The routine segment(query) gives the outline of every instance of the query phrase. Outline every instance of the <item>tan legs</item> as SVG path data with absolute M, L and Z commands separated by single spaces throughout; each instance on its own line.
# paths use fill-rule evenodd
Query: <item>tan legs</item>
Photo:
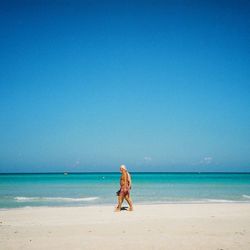
M 115 210 L 115 212 L 117 212 L 121 211 L 121 207 L 124 200 L 124 197 L 125 199 L 129 205 L 129 211 L 133 211 L 133 206 L 132 201 L 129 195 L 126 195 L 125 197 L 121 195 L 119 196 L 118 197 L 118 204 Z
M 119 212 L 121 210 L 121 206 L 124 199 L 124 197 L 120 195 L 118 197 L 118 204 L 115 210 L 117 212 Z
M 132 201 L 129 195 L 127 195 L 126 194 L 125 199 L 129 205 L 129 211 L 133 211 L 133 206 Z

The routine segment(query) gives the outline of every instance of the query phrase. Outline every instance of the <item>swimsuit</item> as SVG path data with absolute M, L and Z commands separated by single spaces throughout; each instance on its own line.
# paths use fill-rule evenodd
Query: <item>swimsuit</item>
M 121 190 L 117 191 L 117 196 L 121 196 L 119 195 L 124 196 L 129 195 L 129 191 L 130 191 L 128 186 L 128 180 L 127 182 L 128 179 L 128 174 L 126 173 L 127 178 L 126 179 L 127 184 L 123 185 L 120 189 Z
M 120 194 L 123 196 L 129 195 L 129 188 L 127 187 L 122 187 L 120 190 Z

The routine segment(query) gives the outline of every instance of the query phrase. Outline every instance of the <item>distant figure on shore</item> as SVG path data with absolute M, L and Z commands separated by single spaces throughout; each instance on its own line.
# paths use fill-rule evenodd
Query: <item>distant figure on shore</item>
M 125 197 L 125 199 L 129 205 L 129 209 L 127 210 L 131 211 L 133 210 L 133 206 L 132 201 L 130 197 L 130 191 L 132 187 L 132 184 L 131 177 L 128 171 L 127 170 L 125 165 L 121 165 L 120 168 L 121 175 L 120 180 L 120 189 L 121 190 L 117 191 L 118 200 L 118 204 L 115 210 L 117 212 L 121 211 L 121 207 Z

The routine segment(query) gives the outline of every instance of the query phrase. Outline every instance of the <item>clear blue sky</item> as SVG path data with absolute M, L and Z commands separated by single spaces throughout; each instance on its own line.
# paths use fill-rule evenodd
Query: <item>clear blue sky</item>
M 91 1 L 36 0 L 9 1 L 0 2 L 0 172 L 94 171 L 117 171 L 120 163 L 126 164 L 131 171 L 250 171 L 250 6 L 248 1 Z

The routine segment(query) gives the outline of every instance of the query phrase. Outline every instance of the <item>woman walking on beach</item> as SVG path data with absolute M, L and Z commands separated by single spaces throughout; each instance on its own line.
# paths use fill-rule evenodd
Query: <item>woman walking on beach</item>
M 131 211 L 133 210 L 133 206 L 132 201 L 130 197 L 130 190 L 132 186 L 131 177 L 128 171 L 127 170 L 125 165 L 121 165 L 120 168 L 121 175 L 120 180 L 120 189 L 117 193 L 118 199 L 118 204 L 115 211 L 117 212 L 121 211 L 121 207 L 124 199 L 125 197 L 125 199 L 129 205 L 129 211 Z

